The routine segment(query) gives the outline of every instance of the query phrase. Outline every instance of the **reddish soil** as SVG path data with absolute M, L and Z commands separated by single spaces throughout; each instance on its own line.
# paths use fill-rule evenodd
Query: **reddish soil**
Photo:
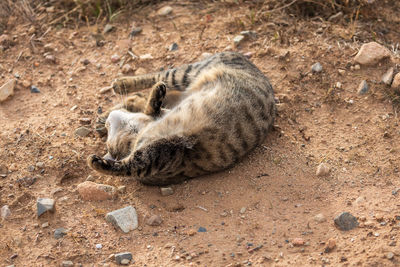
M 0 164 L 7 167 L 9 174 L 0 179 L 0 206 L 9 205 L 12 215 L 0 223 L 0 261 L 2 266 L 59 266 L 63 260 L 72 260 L 76 266 L 116 266 L 111 254 L 126 251 L 132 252 L 135 266 L 298 266 L 302 265 L 393 266 L 400 264 L 400 229 L 399 178 L 400 148 L 399 119 L 391 98 L 387 96 L 388 88 L 379 83 L 381 75 L 391 66 L 400 62 L 395 46 L 399 39 L 398 4 L 380 4 L 379 20 L 365 16 L 353 24 L 294 16 L 278 11 L 267 17 L 251 19 L 255 7 L 248 4 L 233 5 L 177 2 L 171 1 L 143 9 L 139 12 L 113 22 L 115 30 L 104 35 L 104 46 L 96 47 L 94 27 L 61 28 L 52 26 L 40 41 L 30 42 L 31 25 L 13 18 L 16 24 L 7 30 L 15 42 L 0 54 L 0 85 L 16 75 L 20 76 L 14 95 L 0 105 Z M 134 69 L 143 68 L 148 72 L 198 60 L 203 52 L 215 53 L 226 50 L 252 53 L 251 60 L 268 76 L 281 103 L 275 129 L 264 143 L 232 169 L 173 185 L 174 195 L 162 197 L 159 188 L 96 173 L 88 168 L 85 160 L 88 155 L 105 153 L 104 143 L 94 131 L 84 139 L 73 134 L 80 125 L 80 118 L 90 118 L 93 126 L 99 106 L 104 110 L 121 100 L 111 92 L 100 94 L 99 89 L 109 84 L 121 71 L 119 64 L 111 62 L 111 55 L 125 56 Z M 362 43 L 376 40 L 392 50 L 392 61 L 354 71 L 352 59 Z M 91 174 L 97 182 L 115 186 L 126 185 L 126 193 L 119 193 L 117 200 L 83 201 L 76 190 L 77 185 L 85 180 Z M 105 213 L 130 205 L 136 207 L 139 218 L 139 228 L 125 235 L 104 220 Z M 346 210 L 358 218 L 361 226 L 350 231 L 341 231 L 334 226 L 333 217 Z M 39 196 L 56 199 L 56 213 L 36 217 L 36 200 Z M 257 38 L 248 40 L 235 49 L 231 40 L 242 30 L 257 31 Z M 316 167 L 323 161 L 332 169 L 327 177 L 316 177 Z M 160 215 L 164 221 L 159 227 L 145 224 L 145 217 L 154 214 Z M 357 95 L 357 88 L 362 79 L 367 79 L 371 90 L 365 95 Z M 161 18 L 153 11 L 169 4 L 174 8 L 170 15 Z M 64 238 L 56 240 L 53 231 L 60 226 L 70 230 Z M 133 21 L 144 31 L 132 39 L 128 38 Z M 153 58 L 144 60 L 134 59 L 126 52 L 131 47 L 135 55 L 151 54 Z M 323 73 L 310 75 L 310 68 L 316 61 L 323 65 Z M 24 177 L 37 177 L 37 181 L 29 186 L 16 181 Z M 324 251 L 328 239 L 334 239 L 337 245 L 331 252 Z M 23 83 L 37 85 L 42 93 L 34 94 Z M 47 61 L 43 55 L 48 51 L 57 58 L 55 63 Z M 175 41 L 180 49 L 171 52 L 167 48 Z M 325 222 L 316 222 L 314 216 L 323 213 Z M 91 62 L 83 69 L 82 59 L 87 59 Z M 344 38 L 352 32 L 356 35 L 351 40 Z M 337 82 L 342 82 L 342 89 L 334 88 Z M 200 226 L 206 228 L 206 232 L 196 232 Z M 44 222 L 49 222 L 49 227 L 41 228 Z M 338 73 L 339 69 L 345 69 L 343 76 Z M 44 163 L 43 167 L 36 167 L 38 162 Z M 102 249 L 96 249 L 96 244 L 102 244 Z

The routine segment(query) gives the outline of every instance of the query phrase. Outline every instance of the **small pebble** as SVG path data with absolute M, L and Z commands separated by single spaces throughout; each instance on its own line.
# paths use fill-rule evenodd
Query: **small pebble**
M 90 61 L 88 59 L 84 59 L 80 62 L 84 65 L 86 65 L 90 64 Z
M 338 69 L 338 73 L 341 75 L 343 75 L 347 72 L 343 69 Z
M 400 72 L 396 74 L 393 79 L 391 87 L 394 89 L 400 89 Z
M 118 192 L 122 194 L 126 192 L 126 186 L 119 186 L 117 189 Z
M 176 43 L 172 43 L 169 48 L 169 51 L 174 51 L 178 50 L 178 44 Z
M 362 95 L 367 93 L 369 89 L 369 87 L 366 81 L 367 80 L 362 80 L 360 84 L 357 91 L 359 95 Z
M 244 214 L 246 211 L 246 207 L 242 207 L 239 212 L 241 213 L 239 214 Z
M 386 58 L 390 57 L 391 54 L 389 50 L 385 47 L 375 42 L 368 42 L 370 43 L 363 44 L 354 59 L 355 62 L 364 65 L 371 65 L 376 64 L 383 59 Z
M 10 210 L 8 205 L 4 205 L 1 209 L 0 212 L 2 220 L 3 219 L 5 219 L 11 215 L 11 210 Z
M 135 36 L 142 32 L 142 28 L 140 27 L 132 27 L 130 34 L 129 33 L 130 37 L 131 37 Z
M 71 261 L 63 261 L 62 263 L 62 267 L 70 267 L 74 266 L 73 262 Z
M 128 260 L 128 264 L 132 259 L 132 254 L 129 252 L 123 252 L 121 253 L 115 254 L 115 259 L 116 263 L 121 265 L 123 260 Z
M 32 85 L 30 90 L 32 94 L 33 93 L 40 93 L 40 91 L 36 86 Z
M 358 206 L 359 205 L 363 204 L 365 202 L 365 198 L 361 196 L 359 197 L 355 200 L 355 202 Z
M 47 228 L 49 226 L 49 222 L 46 222 L 42 224 L 41 227 L 43 228 Z
M 151 226 L 157 226 L 161 225 L 162 221 L 162 218 L 158 215 L 154 215 L 150 216 L 146 221 L 146 225 L 147 224 Z
M 157 14 L 161 16 L 165 16 L 171 13 L 173 10 L 171 6 L 166 6 L 162 8 L 157 11 Z
M 198 230 L 198 232 L 207 232 L 206 228 L 202 227 L 199 227 Z
M 321 64 L 322 63 L 316 62 L 318 63 L 313 64 L 311 68 L 312 72 L 314 73 L 318 73 L 322 72 L 323 68 Z
M 161 190 L 161 195 L 164 196 L 168 196 L 173 194 L 174 193 L 172 188 L 170 187 L 163 187 L 159 190 Z
M 394 257 L 394 253 L 392 252 L 388 252 L 386 256 L 388 258 L 386 259 L 392 260 Z
M 234 37 L 233 40 L 234 45 L 236 46 L 240 45 L 240 44 L 244 39 L 245 41 L 245 36 L 241 35 L 238 35 Z
M 90 201 L 98 201 L 110 199 L 114 198 L 116 194 L 116 188 L 112 186 L 103 184 L 98 184 L 90 181 L 86 181 L 82 183 L 81 183 L 77 186 L 77 190 L 83 200 Z
M 119 62 L 120 58 L 120 56 L 116 54 L 115 54 L 111 56 L 111 59 L 112 63 L 115 63 Z
M 50 55 L 46 55 L 45 58 L 48 62 L 55 63 L 56 61 L 56 59 L 54 55 L 48 54 Z
M 328 253 L 332 251 L 336 246 L 336 240 L 334 238 L 330 238 L 327 243 L 325 249 L 325 253 Z
M 318 222 L 319 223 L 325 222 L 326 220 L 325 216 L 321 213 L 319 215 L 318 213 L 315 217 L 314 215 L 314 221 Z
M 342 83 L 341 82 L 337 82 L 335 86 L 336 88 L 341 89 L 342 87 Z
M 59 239 L 66 235 L 67 234 L 67 230 L 64 228 L 57 228 L 54 232 L 54 237 L 55 239 Z
M 392 84 L 394 72 L 394 68 L 392 67 L 388 69 L 382 77 L 381 79 L 383 83 L 389 86 Z
M 37 215 L 38 217 L 42 215 L 43 213 L 48 212 L 54 212 L 55 202 L 53 199 L 47 198 L 38 198 L 37 201 Z
M 323 163 L 322 163 L 320 164 L 319 164 L 316 171 L 316 175 L 320 177 L 323 176 L 325 176 L 329 174 L 330 170 L 327 164 Z
M 91 129 L 87 128 L 82 126 L 82 127 L 77 128 L 75 131 L 75 135 L 82 137 L 86 137 L 87 136 L 91 133 Z
M 95 245 L 96 249 L 102 249 L 103 245 L 102 247 L 102 244 L 98 243 L 100 244 L 97 244 Z
M 357 64 L 354 66 L 354 70 L 360 70 L 360 68 L 361 68 L 359 64 Z
M 104 35 L 106 33 L 107 33 L 111 32 L 114 28 L 114 26 L 110 24 L 106 24 L 103 30 Z
M 121 68 L 123 74 L 127 74 L 134 71 L 133 70 L 133 69 L 131 65 L 129 64 L 124 64 L 122 68 L 122 70 Z
M 292 240 L 292 244 L 295 246 L 303 246 L 305 243 L 304 239 L 300 238 L 295 238 Z

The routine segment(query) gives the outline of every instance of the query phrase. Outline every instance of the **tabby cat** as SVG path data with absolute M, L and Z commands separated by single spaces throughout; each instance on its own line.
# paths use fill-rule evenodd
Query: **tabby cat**
M 202 61 L 156 73 L 116 79 L 113 83 L 113 90 L 119 94 L 126 94 L 152 87 L 148 96 L 138 93 L 125 99 L 124 102 L 98 118 L 98 132 L 106 130 L 108 135 L 107 140 L 108 153 L 103 157 L 92 155 L 88 157 L 88 165 L 95 170 L 109 175 L 130 176 L 145 184 L 162 185 L 180 182 L 185 179 L 225 169 L 231 166 L 255 147 L 263 142 L 274 120 L 276 112 L 273 89 L 268 80 L 260 70 L 243 55 L 232 52 L 224 52 L 212 56 Z

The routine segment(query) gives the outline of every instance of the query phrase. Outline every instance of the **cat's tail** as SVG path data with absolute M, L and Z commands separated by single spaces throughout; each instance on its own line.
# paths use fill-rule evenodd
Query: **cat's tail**
M 189 84 L 191 83 L 193 75 L 195 71 L 196 65 L 190 64 L 188 65 L 184 65 L 178 68 L 174 68 L 159 72 L 135 76 L 127 76 L 119 78 L 113 81 L 112 86 L 114 90 L 117 94 L 127 94 L 145 89 L 151 87 L 159 81 L 163 81 L 167 86 L 169 90 L 185 91 Z

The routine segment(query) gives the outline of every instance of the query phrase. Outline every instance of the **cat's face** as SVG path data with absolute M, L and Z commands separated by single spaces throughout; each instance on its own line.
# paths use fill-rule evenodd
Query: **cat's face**
M 107 146 L 108 152 L 103 158 L 109 160 L 120 160 L 128 156 L 132 150 L 139 132 L 145 127 L 153 120 L 148 116 L 142 113 L 133 113 L 121 110 L 113 110 L 109 115 L 105 124 L 108 132 L 107 142 Z

